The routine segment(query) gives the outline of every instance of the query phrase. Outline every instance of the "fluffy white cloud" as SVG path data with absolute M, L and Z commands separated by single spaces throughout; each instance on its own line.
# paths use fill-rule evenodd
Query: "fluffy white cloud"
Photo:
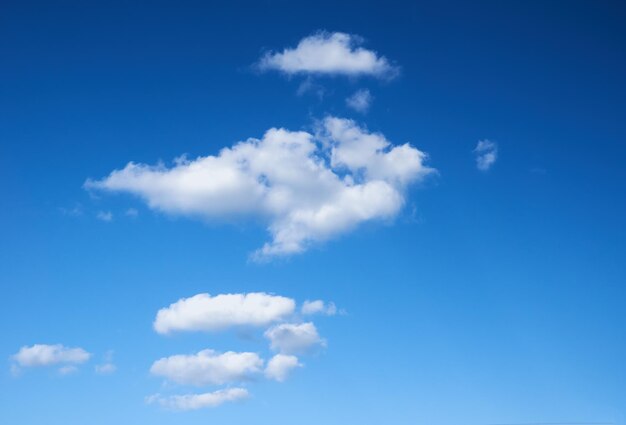
M 477 168 L 482 171 L 486 171 L 490 169 L 492 165 L 496 162 L 497 158 L 498 148 L 496 143 L 489 140 L 480 140 L 474 150 Z
M 204 293 L 188 298 L 184 298 L 158 311 L 154 324 L 154 329 L 159 333 L 168 333 L 174 331 L 209 331 L 223 329 L 234 326 L 265 326 L 273 322 L 279 321 L 292 314 L 295 309 L 295 301 L 289 298 L 261 293 L 233 294 L 221 294 L 213 297 L 208 294 Z
M 274 326 L 267 330 L 264 335 L 270 342 L 270 347 L 274 350 L 286 354 L 294 354 L 309 352 L 313 347 L 320 346 L 324 347 L 326 343 L 319 335 L 315 326 L 312 322 L 298 324 L 286 323 Z
M 29 347 L 23 346 L 12 358 L 20 367 L 30 367 L 47 366 L 59 364 L 81 364 L 89 360 L 91 354 L 81 348 L 69 348 L 59 344 L 52 345 L 42 344 L 36 344 Z
M 265 370 L 265 376 L 270 379 L 282 382 L 286 379 L 292 370 L 302 366 L 299 362 L 297 357 L 292 355 L 277 354 L 269 360 Z
M 207 349 L 191 355 L 176 355 L 159 359 L 151 367 L 150 372 L 155 375 L 164 377 L 177 383 L 197 386 L 210 385 L 219 385 L 227 383 L 249 380 L 262 371 L 264 362 L 256 353 L 248 352 L 232 352 L 218 353 L 213 350 Z
M 371 94 L 369 90 L 365 89 L 360 89 L 352 95 L 346 99 L 347 106 L 356 111 L 362 113 L 368 112 L 370 106 L 373 99 Z
M 254 257 L 259 259 L 302 252 L 312 243 L 326 240 L 346 232 L 367 221 L 393 218 L 404 204 L 404 189 L 407 184 L 423 178 L 435 170 L 424 165 L 425 154 L 408 144 L 393 147 L 382 134 L 371 133 L 350 120 L 328 117 L 321 124 L 319 130 L 315 135 L 302 131 L 295 132 L 274 128 L 267 131 L 262 139 L 251 139 L 221 150 L 217 156 L 198 157 L 195 161 L 179 158 L 171 168 L 161 165 L 152 166 L 132 163 L 99 181 L 87 180 L 85 188 L 131 193 L 142 197 L 151 208 L 174 214 L 213 219 L 256 216 L 267 223 L 273 240 L 255 252 Z
M 295 48 L 287 48 L 280 52 L 269 52 L 260 59 L 259 66 L 260 70 L 276 70 L 289 74 L 340 74 L 352 76 L 361 75 L 369 75 L 381 78 L 394 78 L 398 73 L 398 68 L 391 65 L 385 57 L 379 55 L 374 51 L 359 46 L 363 43 L 362 37 L 339 32 L 330 33 L 326 32 L 320 32 L 302 39 Z
M 169 409 L 186 411 L 187 410 L 195 410 L 205 408 L 216 407 L 224 403 L 242 400 L 248 398 L 249 395 L 247 390 L 243 388 L 230 388 L 207 393 L 197 394 L 176 395 L 165 397 L 158 394 L 153 395 L 146 398 L 147 404 L 157 403 L 162 406 Z

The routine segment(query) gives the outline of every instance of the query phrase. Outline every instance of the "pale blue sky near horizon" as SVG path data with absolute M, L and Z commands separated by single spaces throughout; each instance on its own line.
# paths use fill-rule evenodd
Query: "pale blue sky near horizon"
M 0 270 L 2 294 L 0 356 L 6 360 L 0 374 L 0 422 L 8 424 L 214 423 L 331 424 L 461 424 L 599 422 L 626 424 L 626 252 L 624 246 L 626 130 L 626 7 L 618 2 L 381 2 L 218 2 L 25 2 L 4 2 L 0 7 L 0 187 L 5 207 L 0 212 Z M 102 179 L 131 162 L 172 166 L 174 158 L 208 156 L 277 127 L 312 132 L 328 116 L 351 119 L 362 128 L 382 134 L 395 145 L 408 143 L 429 155 L 425 163 L 438 171 L 407 187 L 404 206 L 390 218 L 366 221 L 298 253 L 255 263 L 249 255 L 270 240 L 264 215 L 203 220 L 153 209 L 137 196 L 84 189 L 86 179 Z M 153 393 L 182 394 L 218 390 L 173 384 L 149 372 L 154 360 L 210 349 L 257 352 L 267 360 L 271 355 L 263 329 L 159 335 L 152 328 L 157 311 L 187 296 L 263 292 L 292 298 L 298 303 L 319 299 L 332 302 L 345 314 L 312 318 L 327 346 L 300 358 L 303 365 L 282 382 L 259 379 L 241 384 L 251 392 L 247 400 L 194 411 L 173 412 L 144 400 Z M 260 70 L 255 66 L 264 54 L 295 47 L 300 40 L 323 31 L 362 36 L 363 47 L 383 56 L 400 72 L 393 78 L 334 75 L 292 75 Z M 23 367 L 17 376 L 11 372 L 15 352 L 36 343 L 85 348 L 93 356 L 73 373 L 61 376 L 57 366 Z M 475 148 L 481 139 L 497 143 L 497 160 L 486 170 L 477 169 Z M 355 111 L 345 99 L 364 88 L 372 94 L 368 111 Z M 116 372 L 102 376 L 93 367 L 105 362 L 109 352 Z M 313 89 L 299 90 L 306 81 Z

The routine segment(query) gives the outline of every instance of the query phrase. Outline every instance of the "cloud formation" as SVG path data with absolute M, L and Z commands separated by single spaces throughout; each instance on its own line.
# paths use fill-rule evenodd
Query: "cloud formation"
M 283 319 L 293 313 L 295 309 L 295 301 L 289 298 L 261 293 L 233 294 L 221 294 L 213 297 L 207 293 L 203 293 L 187 298 L 183 298 L 167 307 L 158 311 L 154 324 L 154 329 L 159 333 L 165 334 L 175 331 L 214 331 L 236 326 L 265 326 Z
M 359 36 L 338 32 L 319 32 L 302 39 L 295 48 L 287 48 L 280 52 L 269 52 L 260 59 L 258 66 L 260 70 L 276 70 L 289 75 L 300 74 L 319 74 L 356 76 L 365 75 L 388 79 L 395 77 L 399 72 L 398 68 L 390 64 L 388 60 L 374 51 L 361 47 L 363 39 Z
M 486 139 L 478 142 L 478 143 L 474 150 L 477 168 L 482 171 L 488 171 L 497 160 L 498 148 L 496 143 Z
M 247 390 L 243 388 L 229 388 L 212 392 L 199 394 L 192 394 L 168 396 L 162 396 L 158 394 L 153 395 L 146 398 L 146 403 L 151 404 L 156 403 L 167 409 L 185 411 L 206 408 L 216 407 L 227 402 L 232 402 L 246 399 L 249 395 Z
M 285 323 L 274 326 L 267 330 L 264 335 L 270 342 L 270 348 L 284 354 L 300 354 L 308 352 L 315 347 L 325 347 L 327 342 L 319 336 L 316 326 L 311 322 L 297 324 Z
M 269 360 L 265 370 L 265 376 L 269 379 L 275 380 L 282 383 L 288 376 L 293 369 L 302 366 L 296 356 L 281 354 L 277 354 Z
M 352 95 L 346 99 L 346 105 L 357 112 L 364 113 L 368 111 L 370 106 L 373 99 L 372 95 L 368 89 L 360 89 Z
M 85 363 L 92 355 L 80 347 L 72 348 L 66 347 L 60 344 L 51 345 L 43 344 L 36 344 L 30 347 L 26 346 L 21 347 L 17 354 L 12 356 L 12 360 L 20 367 L 36 367 L 56 365 L 66 365 L 61 369 L 65 372 L 72 372 L 67 366 Z
M 322 300 L 316 300 L 312 301 L 306 300 L 303 304 L 301 308 L 301 313 L 304 315 L 308 315 L 321 314 L 325 315 L 330 316 L 337 314 L 337 309 L 334 303 L 326 303 Z
M 254 253 L 253 258 L 260 259 L 303 252 L 313 243 L 325 241 L 346 232 L 367 221 L 389 219 L 398 214 L 404 203 L 404 191 L 408 184 L 422 179 L 435 170 L 425 165 L 426 155 L 409 144 L 394 146 L 380 133 L 371 133 L 351 120 L 329 117 L 322 121 L 316 134 L 273 128 L 267 131 L 262 139 L 250 139 L 220 151 L 216 157 L 211 155 L 190 160 L 179 158 L 172 167 L 131 163 L 100 180 L 86 180 L 85 188 L 135 194 L 145 200 L 150 208 L 168 213 L 210 219 L 257 217 L 267 223 L 272 240 Z
M 256 353 L 248 352 L 232 352 L 218 353 L 213 350 L 207 349 L 191 355 L 176 355 L 162 358 L 153 363 L 150 372 L 155 375 L 164 377 L 174 382 L 181 384 L 198 386 L 211 385 L 219 385 L 228 383 L 246 381 L 251 379 L 263 370 L 263 361 Z

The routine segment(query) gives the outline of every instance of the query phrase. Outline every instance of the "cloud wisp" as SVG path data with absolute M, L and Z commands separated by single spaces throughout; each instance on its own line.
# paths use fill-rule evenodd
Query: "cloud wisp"
M 360 89 L 346 99 L 346 105 L 357 112 L 362 113 L 366 113 L 369 109 L 373 100 L 373 97 L 368 89 Z
M 178 159 L 172 167 L 131 163 L 100 180 L 86 180 L 86 189 L 129 193 L 139 196 L 153 209 L 167 213 L 211 220 L 256 217 L 267 223 L 272 240 L 253 253 L 253 259 L 261 260 L 303 252 L 313 244 L 325 241 L 347 232 L 367 221 L 390 219 L 396 216 L 404 204 L 405 186 L 430 174 L 435 170 L 425 165 L 426 155 L 408 143 L 394 147 L 382 134 L 369 132 L 351 120 L 332 117 L 326 117 L 315 134 L 278 128 L 269 129 L 261 139 L 250 139 L 221 150 L 219 154 L 200 157 L 193 160 Z
M 396 77 L 399 72 L 399 68 L 393 65 L 383 56 L 374 51 L 366 49 L 362 46 L 364 40 L 358 36 L 340 32 L 318 32 L 302 39 L 295 48 L 286 48 L 281 52 L 269 52 L 262 56 L 257 65 L 261 71 L 275 70 L 288 75 L 303 74 L 325 75 L 372 76 L 377 78 L 388 79 Z
M 243 388 L 229 388 L 201 394 L 189 394 L 183 395 L 163 396 L 159 394 L 155 394 L 146 398 L 146 403 L 151 404 L 156 403 L 167 409 L 181 411 L 195 410 L 205 408 L 213 408 L 228 402 L 233 402 L 243 400 L 249 397 L 248 391 Z
M 498 154 L 498 147 L 496 143 L 486 139 L 478 142 L 474 150 L 475 157 L 476 163 L 477 168 L 482 171 L 488 171 L 493 165 L 496 162 Z

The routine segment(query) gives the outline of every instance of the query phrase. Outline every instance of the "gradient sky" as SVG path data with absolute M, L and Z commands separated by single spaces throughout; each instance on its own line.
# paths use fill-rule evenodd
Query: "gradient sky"
M 626 7 L 618 2 L 380 2 L 221 2 L 14 2 L 0 5 L 0 187 L 4 208 L 0 209 L 0 278 L 2 294 L 0 356 L 6 360 L 0 376 L 0 422 L 8 424 L 204 424 L 208 423 L 469 425 L 572 422 L 626 424 L 626 227 L 623 222 L 626 212 Z M 202 218 L 154 209 L 137 195 L 84 188 L 86 180 L 99 181 L 131 162 L 172 167 L 174 158 L 208 156 L 277 127 L 313 133 L 327 116 L 350 119 L 362 130 L 382 134 L 395 146 L 407 143 L 428 155 L 424 164 L 437 170 L 401 188 L 404 206 L 386 218 L 363 221 L 327 239 L 310 242 L 303 251 L 256 261 L 250 254 L 271 240 L 263 213 Z M 263 292 L 295 299 L 334 302 L 340 314 L 312 317 L 325 344 L 299 358 L 302 364 L 282 383 L 260 378 L 240 384 L 251 393 L 246 400 L 193 411 L 173 411 L 145 401 L 152 394 L 183 394 L 219 390 L 179 385 L 150 373 L 152 363 L 163 357 L 208 349 L 257 352 L 267 360 L 272 354 L 262 328 L 160 335 L 152 327 L 158 310 L 199 293 L 217 294 Z M 394 69 L 381 75 L 288 75 L 258 66 L 263 55 L 294 47 L 305 37 L 338 32 L 350 34 Z M 58 344 L 91 352 L 89 360 L 61 373 L 64 363 L 16 369 L 15 353 L 34 344 Z M 496 161 L 480 168 L 476 161 L 478 141 L 490 141 L 497 150 Z M 352 109 L 345 100 L 360 90 L 368 90 L 372 98 L 367 110 Z M 96 366 L 115 364 L 113 373 L 97 373 Z

